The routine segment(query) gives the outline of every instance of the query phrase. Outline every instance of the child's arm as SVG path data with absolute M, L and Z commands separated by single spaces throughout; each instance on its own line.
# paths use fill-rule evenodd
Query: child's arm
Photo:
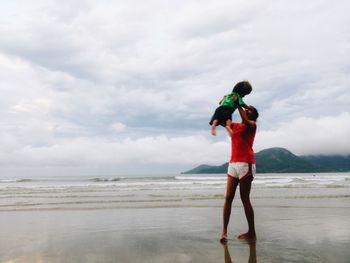
M 220 100 L 219 104 L 221 104 L 224 99 L 225 101 L 226 95 Z

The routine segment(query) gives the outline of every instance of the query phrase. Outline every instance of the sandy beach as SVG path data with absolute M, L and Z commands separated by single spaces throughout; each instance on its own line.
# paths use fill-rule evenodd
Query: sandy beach
M 216 189 L 191 190 L 187 189 L 130 191 L 123 192 L 113 191 L 109 187 L 100 192 L 95 189 L 88 194 L 80 189 L 76 191 L 72 187 L 64 191 L 30 190 L 22 188 L 12 195 L 13 188 L 7 188 L 1 192 L 0 241 L 0 262 L 128 262 L 274 262 L 349 262 L 350 254 L 350 201 L 348 188 L 323 188 L 295 189 L 258 187 L 258 179 L 253 194 L 252 202 L 254 206 L 258 239 L 254 245 L 236 239 L 237 234 L 248 229 L 240 199 L 235 200 L 229 230 L 229 241 L 225 247 L 218 240 L 221 228 L 223 196 L 223 184 Z
M 256 208 L 256 222 L 258 233 L 258 239 L 255 245 L 238 240 L 234 236 L 247 229 L 242 207 L 237 207 L 233 210 L 228 243 L 226 248 L 218 242 L 221 219 L 221 207 L 197 208 L 167 208 L 91 210 L 74 211 L 45 211 L 1 212 L 1 250 L 0 262 L 230 262 L 225 260 L 225 253 L 235 262 L 349 262 L 350 230 L 349 226 L 350 218 L 349 208 L 325 207 L 292 207 L 282 206 L 260 207 Z

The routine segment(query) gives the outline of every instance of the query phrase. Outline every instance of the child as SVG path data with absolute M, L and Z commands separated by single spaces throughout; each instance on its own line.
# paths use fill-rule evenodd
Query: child
M 230 135 L 232 134 L 231 126 L 232 120 L 232 116 L 233 112 L 237 109 L 237 104 L 247 109 L 247 105 L 244 102 L 242 98 L 246 95 L 250 94 L 252 90 L 251 84 L 247 81 L 241 81 L 236 84 L 233 89 L 232 92 L 223 97 L 223 99 L 219 102 L 220 106 L 216 109 L 214 115 L 213 115 L 209 124 L 211 125 L 211 133 L 214 137 L 216 134 L 216 126 L 220 125 L 224 126 Z M 233 95 L 237 97 L 237 103 L 232 99 Z

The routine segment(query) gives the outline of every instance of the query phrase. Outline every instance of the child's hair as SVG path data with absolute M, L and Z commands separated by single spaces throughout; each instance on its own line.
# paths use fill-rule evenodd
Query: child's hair
M 252 116 L 254 121 L 256 121 L 259 116 L 259 114 L 256 108 L 252 106 L 249 107 L 252 109 Z
M 252 87 L 250 83 L 247 81 L 240 81 L 242 82 L 238 82 L 234 87 L 232 91 L 237 93 L 241 96 L 247 95 L 248 94 L 252 91 Z

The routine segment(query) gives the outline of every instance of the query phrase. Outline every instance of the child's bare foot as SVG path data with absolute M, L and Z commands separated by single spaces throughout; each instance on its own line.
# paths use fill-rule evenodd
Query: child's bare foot
M 227 234 L 222 234 L 220 238 L 220 242 L 222 243 L 226 243 L 228 239 L 227 238 Z
M 216 136 L 216 127 L 215 126 L 211 126 L 211 134 L 214 136 Z
M 255 242 L 256 238 L 256 235 L 254 234 L 252 234 L 248 232 L 247 233 L 243 233 L 238 236 L 238 239 L 250 240 L 254 240 Z

